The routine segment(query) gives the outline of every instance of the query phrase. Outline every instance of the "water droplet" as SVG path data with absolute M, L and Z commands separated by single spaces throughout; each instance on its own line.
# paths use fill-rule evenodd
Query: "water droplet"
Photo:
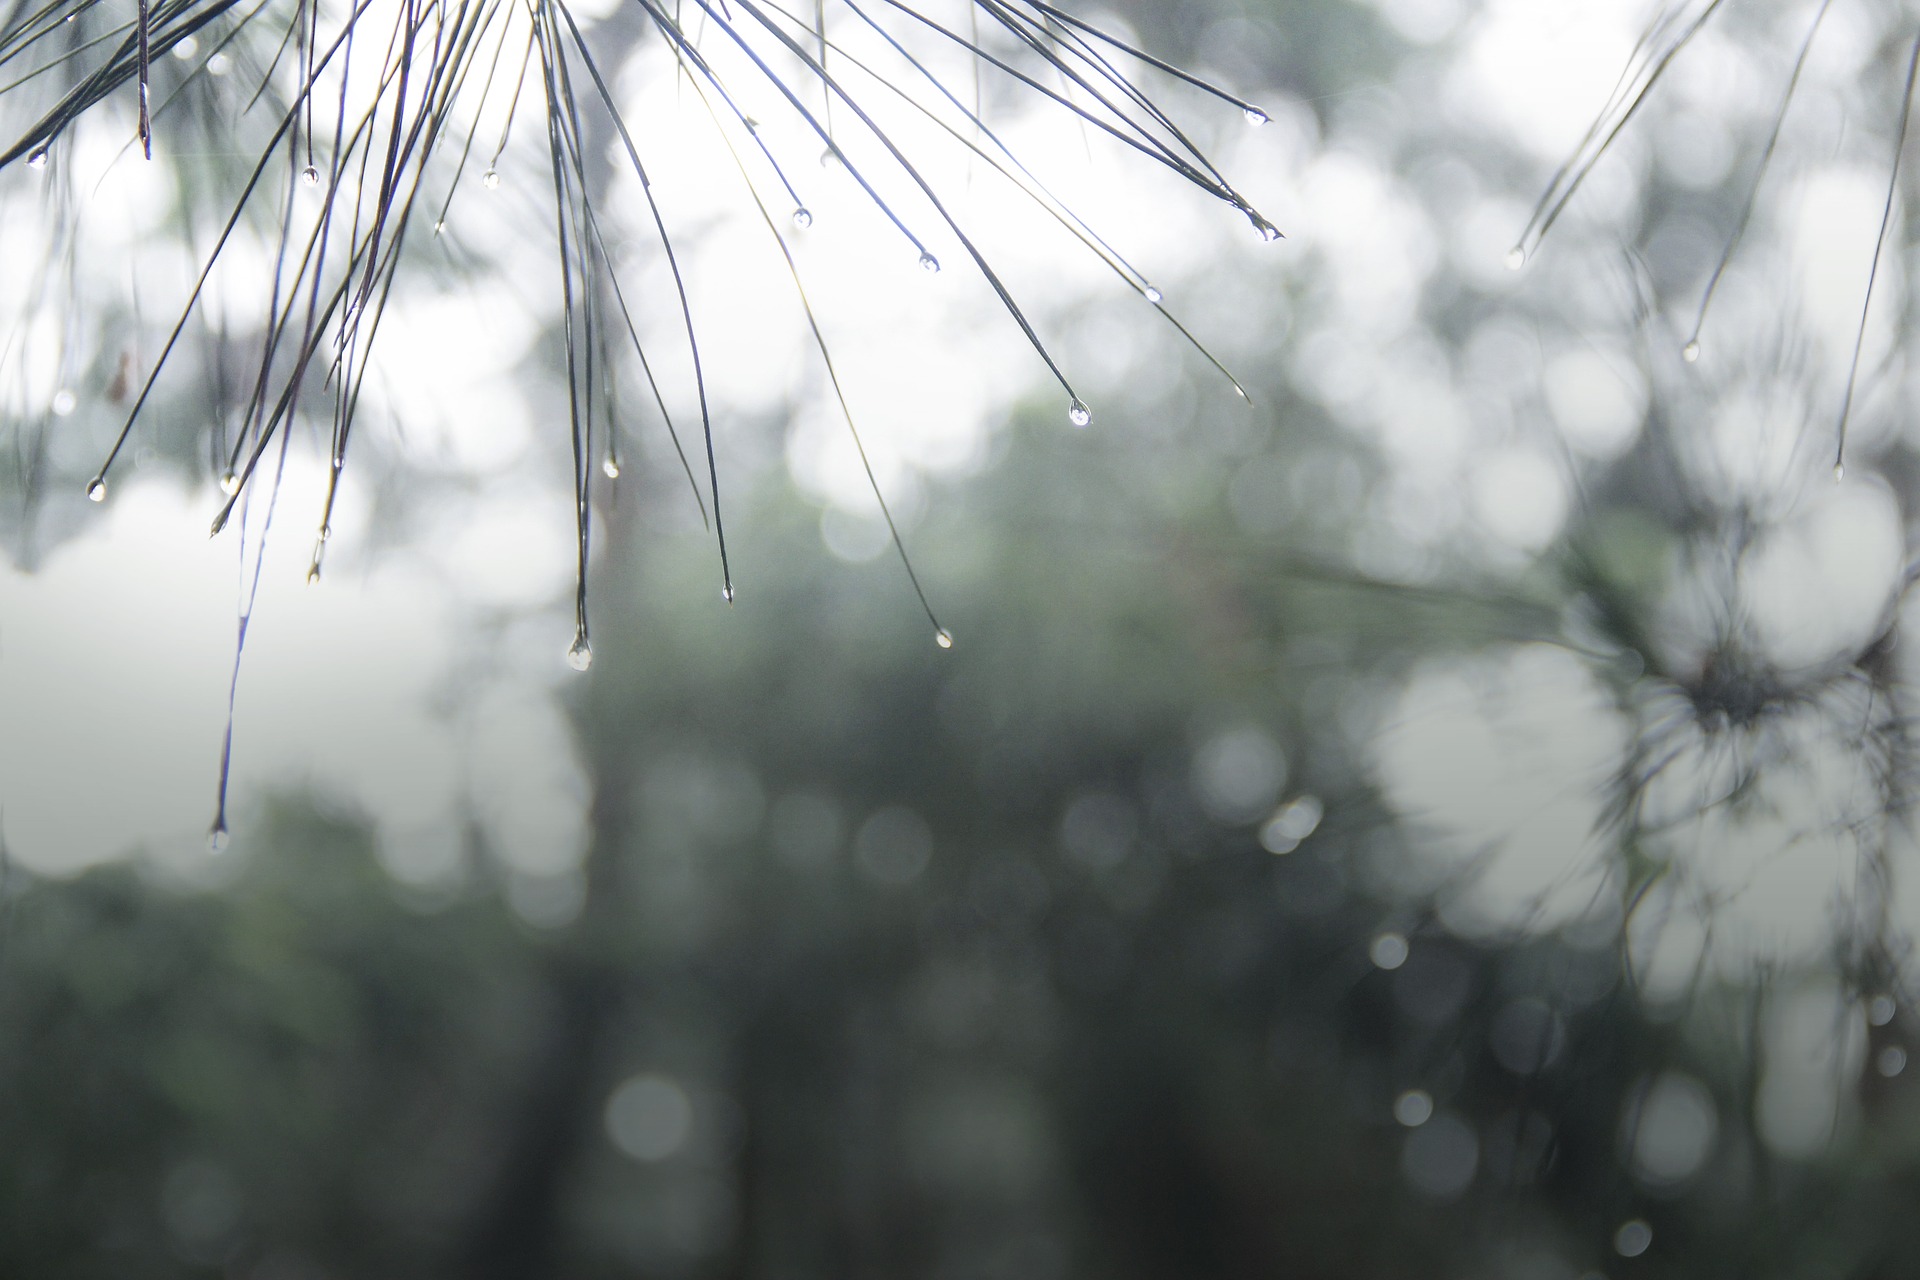
M 1257 107 L 1247 106 L 1244 111 L 1245 118 L 1249 125 L 1256 126 L 1266 125 L 1270 119 L 1267 113 Z
M 1282 234 L 1276 226 L 1256 212 L 1249 210 L 1248 215 L 1249 219 L 1260 239 L 1266 242 L 1274 242 L 1281 238 Z
M 827 147 L 820 155 L 819 162 L 822 167 L 828 167 L 840 163 L 840 155 L 831 147 Z
M 1411 949 L 1406 938 L 1397 932 L 1383 932 L 1372 940 L 1369 950 L 1369 958 L 1377 968 L 1390 971 L 1399 969 L 1407 961 Z
M 793 224 L 797 229 L 804 230 L 810 228 L 813 222 L 813 217 L 809 210 L 802 206 L 796 208 L 792 215 Z
M 943 649 L 952 649 L 954 641 L 951 634 L 946 628 L 939 628 L 936 632 L 935 639 L 938 646 Z
M 619 461 L 614 455 L 609 454 L 603 459 L 602 468 L 603 474 L 609 479 L 617 479 L 621 472 Z
M 216 52 L 206 61 L 206 69 L 208 76 L 219 77 L 226 75 L 231 67 L 231 59 L 223 52 Z
M 1622 1224 L 1614 1235 L 1614 1248 L 1622 1257 L 1631 1258 L 1640 1256 L 1650 1247 L 1653 1236 L 1652 1228 L 1644 1220 L 1632 1219 Z
M 497 170 L 490 167 L 484 174 L 482 178 L 483 186 L 490 190 L 499 188 L 501 179 Z
M 1688 341 L 1683 347 L 1681 354 L 1684 361 L 1689 364 L 1698 362 L 1701 352 L 1701 343 L 1697 339 Z
M 1087 405 L 1076 396 L 1071 401 L 1068 413 L 1070 423 L 1077 428 L 1084 428 L 1090 424 L 1092 416 L 1091 411 Z
M 222 852 L 229 846 L 230 838 L 228 830 L 223 819 L 216 821 L 209 833 L 208 846 L 211 852 L 217 854 Z
M 319 171 L 314 165 L 310 164 L 302 169 L 300 177 L 302 182 L 309 187 L 317 187 L 320 179 Z
M 219 487 L 224 494 L 231 496 L 237 493 L 240 487 L 240 478 L 233 470 L 229 469 L 223 473 L 219 481 Z
M 722 597 L 725 602 L 731 604 L 735 598 L 735 589 L 730 582 L 723 586 Z
M 1151 304 L 1158 305 L 1164 301 L 1164 295 L 1158 287 L 1149 284 L 1144 289 L 1144 296 Z
M 321 581 L 321 565 L 319 559 L 315 558 L 311 563 L 305 579 L 307 585 L 314 586 Z
M 1888 1025 L 1894 1018 L 1897 1012 L 1897 1004 L 1892 997 L 1883 994 L 1874 997 L 1870 1003 L 1868 1011 L 1868 1021 L 1875 1027 Z
M 444 219 L 436 221 L 432 229 L 433 235 L 437 237 L 443 234 L 446 224 Z
M 931 274 L 938 273 L 941 267 L 937 258 L 929 252 L 923 252 L 918 259 L 919 264 L 922 269 Z
M 1512 271 L 1520 271 L 1526 263 L 1526 256 L 1524 251 L 1520 246 L 1516 246 L 1507 253 L 1505 260 L 1507 268 Z
M 68 14 L 65 19 L 66 23 L 72 23 L 76 21 L 79 16 L 77 10 L 76 12 Z
M 1845 467 L 1843 463 L 1836 462 L 1833 468 L 1833 478 L 1836 483 L 1844 482 L 1845 474 Z
M 32 152 L 29 156 L 27 162 L 32 169 L 44 169 L 48 162 L 48 150 L 44 146 Z
M 1262 847 L 1277 855 L 1289 854 L 1316 831 L 1324 815 L 1324 805 L 1317 797 L 1307 794 L 1298 797 L 1281 806 L 1261 827 L 1259 837 Z
M 96 476 L 87 486 L 86 495 L 90 501 L 97 503 L 103 502 L 107 495 L 107 486 L 103 477 Z
M 331 530 L 330 523 L 324 523 L 317 529 L 317 545 L 323 545 L 329 541 L 331 537 Z
M 181 38 L 172 49 L 172 55 L 177 59 L 184 62 L 193 58 L 197 52 L 198 48 L 197 39 L 191 35 Z
M 567 662 L 575 671 L 586 671 L 592 663 L 592 652 L 586 633 L 580 630 L 566 653 Z
M 75 395 L 70 389 L 63 388 L 56 391 L 51 400 L 51 409 L 54 415 L 62 417 L 70 415 L 76 407 L 77 399 Z
M 759 125 L 758 121 L 754 117 L 748 116 L 742 116 L 743 125 L 751 132 L 757 132 Z
M 1908 1056 L 1903 1047 L 1896 1045 L 1888 1045 L 1877 1055 L 1876 1068 L 1881 1076 L 1890 1079 L 1898 1076 L 1907 1068 Z
M 1394 1118 L 1404 1127 L 1417 1128 L 1431 1118 L 1434 1110 L 1433 1098 L 1425 1090 L 1413 1089 L 1401 1093 L 1396 1099 L 1393 1106 Z

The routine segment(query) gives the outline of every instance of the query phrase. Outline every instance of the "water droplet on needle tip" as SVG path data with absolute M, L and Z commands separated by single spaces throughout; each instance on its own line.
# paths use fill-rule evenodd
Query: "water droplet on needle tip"
M 319 182 L 319 174 L 316 167 L 310 164 L 303 168 L 300 176 L 304 184 L 310 187 L 316 187 Z
M 943 649 L 952 649 L 954 641 L 951 634 L 946 628 L 938 628 L 935 637 L 936 644 Z
M 1090 424 L 1092 416 L 1090 408 L 1082 401 L 1078 397 L 1074 397 L 1070 404 L 1068 415 L 1070 423 L 1077 428 L 1084 428 Z
M 616 457 L 609 455 L 602 461 L 602 472 L 609 479 L 617 479 L 621 472 L 620 464 Z
M 1268 123 L 1270 119 L 1269 115 L 1258 107 L 1248 105 L 1244 110 L 1244 116 L 1249 125 L 1260 126 Z
M 923 252 L 920 256 L 918 261 L 921 268 L 930 274 L 936 274 L 941 270 L 941 266 L 937 258 L 929 252 Z
M 586 671 L 592 663 L 592 651 L 586 634 L 582 632 L 577 634 L 566 654 L 568 664 L 576 671 Z
M 793 224 L 797 229 L 804 230 L 810 228 L 813 222 L 813 216 L 807 208 L 802 206 L 795 209 L 792 215 Z
M 1509 250 L 1504 262 L 1510 271 L 1520 271 L 1526 263 L 1526 255 L 1523 249 L 1517 246 Z
M 501 179 L 497 169 L 489 168 L 484 174 L 482 180 L 484 187 L 490 190 L 498 189 Z
M 87 486 L 86 495 L 90 501 L 97 503 L 103 502 L 107 495 L 107 486 L 103 477 L 95 477 Z

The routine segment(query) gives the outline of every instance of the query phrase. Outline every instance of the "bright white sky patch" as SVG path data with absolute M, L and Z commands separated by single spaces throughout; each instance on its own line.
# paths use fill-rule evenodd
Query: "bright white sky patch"
M 116 489 L 92 533 L 58 548 L 34 575 L 0 569 L 0 806 L 9 855 L 35 871 L 63 874 L 140 849 L 189 867 L 206 857 L 234 636 L 235 540 L 208 540 L 209 492 L 186 495 L 167 484 L 132 482 Z M 421 832 L 456 827 L 468 772 L 491 800 L 482 815 L 507 858 L 578 858 L 581 788 L 564 727 L 538 684 L 510 689 L 513 714 L 486 712 L 470 730 L 452 723 L 434 707 L 454 645 L 458 601 L 444 580 L 404 554 L 387 550 L 363 571 L 342 556 L 319 588 L 304 585 L 306 540 L 284 535 L 270 550 L 240 681 L 234 757 L 234 796 L 240 818 L 265 786 L 305 786 L 416 842 Z M 538 842 L 524 832 L 531 821 L 543 827 Z
M 1430 850 L 1453 866 L 1461 879 L 1446 913 L 1449 923 L 1470 933 L 1553 928 L 1592 910 L 1608 877 L 1599 830 L 1608 779 L 1620 766 L 1626 739 L 1626 723 L 1579 660 L 1564 650 L 1537 644 L 1469 663 L 1436 663 L 1418 671 L 1403 692 L 1376 745 L 1377 764 L 1388 800 L 1405 818 L 1431 833 Z
M 1465 55 L 1455 68 L 1452 93 L 1456 101 L 1487 123 L 1504 128 L 1542 159 L 1560 159 L 1571 150 L 1606 102 L 1632 50 L 1636 29 L 1646 10 L 1643 0 L 1584 0 L 1580 3 L 1542 3 L 1538 0 L 1492 0 L 1468 36 Z
M 1742 566 L 1741 585 L 1751 610 L 1752 624 L 1767 655 L 1788 670 L 1824 662 L 1861 651 L 1891 620 L 1891 607 L 1906 560 L 1901 514 L 1891 492 L 1881 483 L 1852 483 L 1819 485 L 1803 508 L 1774 529 Z

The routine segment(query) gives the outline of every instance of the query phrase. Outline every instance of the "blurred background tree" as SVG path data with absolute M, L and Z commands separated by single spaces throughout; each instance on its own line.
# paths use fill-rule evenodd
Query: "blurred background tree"
M 599 505 L 594 668 L 561 684 L 570 552 L 530 531 L 568 513 L 567 458 L 540 436 L 486 430 L 478 394 L 429 384 L 471 434 L 443 429 L 400 385 L 373 393 L 408 434 L 369 434 L 326 592 L 273 595 L 307 559 L 269 559 L 236 725 L 242 798 L 232 847 L 203 846 L 225 675 L 218 636 L 172 620 L 233 590 L 187 557 L 220 470 L 200 431 L 233 381 L 188 378 L 107 516 L 81 523 L 124 345 L 150 360 L 153 337 L 93 339 L 83 398 L 20 363 L 11 538 L 21 571 L 4 580 L 7 872 L 0 952 L 0 1258 L 18 1275 L 453 1276 L 1903 1276 L 1919 1130 L 1906 1070 L 1912 871 L 1900 617 L 1910 545 L 1904 225 L 1871 309 L 1845 482 L 1831 477 L 1834 423 L 1886 186 L 1907 48 L 1895 7 L 1744 6 L 1701 28 L 1521 273 L 1504 264 L 1529 207 L 1636 53 L 1632 7 L 1332 1 L 1246 9 L 1139 6 L 1120 15 L 1152 50 L 1219 75 L 1273 114 L 1229 159 L 1294 239 L 1255 258 L 1154 191 L 1106 212 L 1166 260 L 1165 286 L 1249 388 L 1251 413 L 1138 306 L 1010 249 L 1051 301 L 1038 312 L 1101 412 L 1087 433 L 1008 374 L 968 297 L 941 302 L 963 369 L 914 368 L 869 441 L 954 649 L 930 645 L 849 454 L 822 445 L 822 381 L 753 323 L 718 373 L 775 370 L 723 404 L 739 600 L 714 604 L 712 552 L 667 445 L 639 435 Z M 503 239 L 460 268 L 499 336 L 472 339 L 549 422 L 566 399 L 555 314 Z M 1682 354 L 1716 258 L 1745 216 L 1757 166 L 1814 13 L 1823 24 L 1695 361 Z M 146 262 L 197 242 L 193 164 L 177 160 Z M 710 211 L 699 268 L 739 255 L 738 226 Z M 200 368 L 218 370 L 229 338 L 210 320 Z M 155 679 L 178 678 L 190 708 L 153 700 Z M 764 307 L 765 249 L 742 312 Z M 416 322 L 469 335 L 451 307 Z

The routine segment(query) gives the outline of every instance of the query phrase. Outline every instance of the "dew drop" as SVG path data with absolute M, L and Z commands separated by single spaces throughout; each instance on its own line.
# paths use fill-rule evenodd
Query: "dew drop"
M 813 222 L 813 216 L 807 208 L 802 206 L 796 208 L 792 215 L 793 224 L 797 229 L 804 230 L 810 228 Z
M 1832 473 L 1834 481 L 1837 483 L 1844 481 L 1845 475 L 1845 468 L 1844 464 L 1838 462 L 1834 465 Z
M 230 469 L 223 473 L 219 481 L 219 486 L 222 492 L 228 496 L 232 496 L 237 493 L 240 487 L 240 480 L 237 474 Z
M 209 833 L 208 846 L 211 852 L 217 854 L 223 852 L 228 846 L 230 842 L 230 835 L 223 819 L 216 821 Z
M 321 581 L 321 566 L 319 561 L 316 557 L 310 564 L 305 580 L 308 586 L 315 586 Z
M 1256 232 L 1262 241 L 1271 243 L 1280 239 L 1282 234 L 1277 227 L 1258 213 L 1248 211 L 1249 218 Z
M 86 491 L 86 495 L 90 501 L 97 503 L 103 502 L 107 495 L 107 485 L 103 478 L 98 476 L 89 482 Z
M 1505 260 L 1507 268 L 1512 271 L 1519 271 L 1525 266 L 1526 256 L 1524 250 L 1517 245 L 1507 253 Z
M 44 169 L 48 162 L 48 151 L 44 147 L 34 151 L 29 155 L 27 163 L 33 169 Z
M 575 671 L 586 671 L 592 663 L 592 652 L 586 633 L 583 631 L 578 633 L 566 653 L 567 662 Z
M 76 21 L 79 16 L 77 10 L 76 12 L 68 14 L 65 19 L 66 23 L 72 23 Z
M 1244 115 L 1248 124 L 1256 127 L 1267 124 L 1270 119 L 1267 113 L 1257 107 L 1249 106 L 1244 109 Z
M 742 122 L 749 132 L 757 132 L 759 125 L 758 121 L 754 117 L 748 116 L 742 116 Z
M 319 172 L 314 165 L 309 164 L 303 168 L 300 175 L 303 183 L 310 187 L 317 187 L 319 183 Z
M 822 167 L 830 167 L 840 162 L 840 156 L 831 146 L 822 151 L 819 162 Z
M 432 229 L 433 235 L 437 237 L 442 235 L 445 229 L 446 224 L 444 219 L 436 221 Z
M 951 634 L 946 628 L 940 628 L 936 631 L 935 638 L 936 644 L 943 649 L 952 649 L 954 641 Z
M 1885 1026 L 1892 1022 L 1898 1011 L 1896 1001 L 1890 996 L 1883 994 L 1874 997 L 1870 1003 L 1868 1011 L 1868 1020 L 1871 1025 L 1878 1027 Z
M 1071 401 L 1068 413 L 1070 423 L 1077 428 L 1084 428 L 1090 424 L 1092 416 L 1090 408 L 1076 396 Z
M 224 52 L 216 52 L 206 61 L 205 68 L 208 75 L 214 77 L 221 77 L 226 75 L 231 68 L 231 60 Z
M 603 460 L 601 469 L 608 479 L 617 479 L 621 472 L 620 464 L 614 455 L 608 454 Z
M 1398 1095 L 1393 1105 L 1394 1120 L 1406 1128 L 1418 1128 L 1433 1116 L 1434 1106 L 1432 1096 L 1424 1090 L 1412 1089 Z
M 483 186 L 489 190 L 498 189 L 501 179 L 497 170 L 490 167 L 484 174 L 482 178 Z
M 1148 284 L 1144 290 L 1144 296 L 1151 304 L 1158 305 L 1164 301 L 1164 295 L 1158 287 Z
M 77 399 L 75 395 L 70 389 L 63 388 L 56 391 L 52 397 L 50 407 L 53 414 L 62 417 L 70 415 L 77 406 Z
M 730 582 L 723 586 L 722 595 L 723 601 L 730 604 L 735 600 L 735 590 Z
M 1698 362 L 1701 352 L 1701 346 L 1698 340 L 1690 340 L 1683 346 L 1681 354 L 1684 361 L 1690 364 Z
M 1371 942 L 1369 948 L 1369 958 L 1376 968 L 1387 971 L 1397 970 L 1405 964 L 1410 954 L 1410 945 L 1404 935 L 1389 931 L 1377 935 Z
M 1614 1236 L 1614 1246 L 1617 1253 L 1624 1258 L 1633 1258 L 1644 1254 L 1652 1243 L 1653 1233 L 1651 1226 L 1642 1219 L 1633 1219 L 1621 1224 Z
M 930 274 L 935 274 L 939 272 L 941 267 L 937 258 L 929 252 L 923 252 L 918 259 L 919 264 L 922 269 Z
M 331 539 L 331 528 L 329 523 L 324 523 L 317 529 L 317 545 L 323 545 Z

